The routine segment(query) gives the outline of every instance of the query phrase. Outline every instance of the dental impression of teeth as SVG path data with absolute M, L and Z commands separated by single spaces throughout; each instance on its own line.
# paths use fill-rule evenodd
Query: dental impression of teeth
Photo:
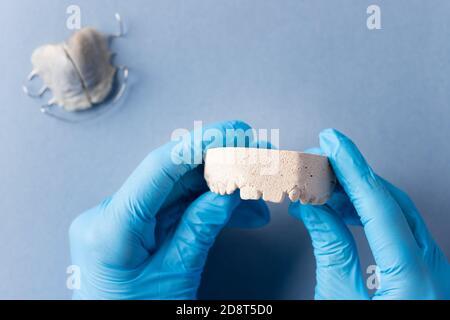
M 236 189 L 240 189 L 240 197 L 245 200 L 254 200 L 262 198 L 266 201 L 277 203 L 281 203 L 287 194 L 292 202 L 299 200 L 301 203 L 319 205 L 325 203 L 331 195 L 336 183 L 336 179 L 327 158 L 323 156 L 290 151 L 250 148 L 214 148 L 206 151 L 204 175 L 211 191 L 223 195 L 233 193 Z

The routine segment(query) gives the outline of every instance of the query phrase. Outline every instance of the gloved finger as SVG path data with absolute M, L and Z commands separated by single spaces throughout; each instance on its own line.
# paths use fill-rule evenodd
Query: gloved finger
M 266 225 L 270 220 L 270 213 L 267 205 L 263 200 L 259 199 L 260 200 L 249 200 L 241 201 L 234 212 L 226 226 L 229 228 L 258 228 Z M 183 201 L 166 208 L 164 214 L 164 218 L 157 221 L 155 232 L 155 240 L 156 242 L 154 248 L 158 248 L 169 236 L 179 221 L 179 218 L 189 205 L 189 201 Z M 153 248 L 149 248 L 151 251 Z
M 326 203 L 331 209 L 342 217 L 345 223 L 349 225 L 362 226 L 361 221 L 352 203 L 342 187 L 338 181 L 331 196 Z M 316 147 L 305 150 L 304 152 L 319 155 L 325 155 L 323 151 L 319 148 Z
M 165 260 L 166 266 L 174 270 L 181 268 L 185 271 L 194 272 L 200 272 L 203 268 L 210 248 L 213 244 L 217 236 L 229 220 L 232 214 L 241 202 L 238 194 L 226 195 L 222 196 L 211 192 L 206 192 L 193 202 L 187 209 L 180 221 L 170 242 Z
M 173 185 L 172 189 L 167 196 L 164 202 L 161 206 L 160 210 L 163 210 L 168 207 L 171 207 L 172 205 L 181 201 L 186 201 L 194 199 L 208 190 L 208 187 L 204 178 L 204 170 L 203 165 L 199 165 L 199 166 L 190 171 L 185 174 Z
M 348 196 L 342 186 L 338 183 L 337 183 L 334 191 L 329 199 L 326 204 L 335 212 L 340 215 L 346 224 L 356 226 L 362 226 L 361 220 L 353 204 L 350 200 Z
M 257 200 L 242 200 L 237 207 L 234 212 L 226 226 L 232 228 L 258 228 L 263 226 L 269 223 L 270 219 L 270 212 L 266 202 L 261 199 Z
M 436 252 L 436 250 L 440 250 L 437 245 L 427 228 L 425 223 L 419 212 L 413 202 L 406 193 L 399 189 L 388 181 L 382 178 L 383 177 L 378 177 L 384 184 L 391 194 L 396 200 L 399 205 L 400 205 L 416 241 L 419 247 L 425 255 L 432 252 Z
M 306 153 L 318 155 L 320 155 L 324 156 L 324 152 L 318 147 L 311 147 L 313 148 L 309 148 L 304 151 Z
M 257 200 L 245 200 L 240 202 L 225 227 L 234 228 L 258 228 L 267 224 L 270 220 L 270 213 L 266 203 L 261 199 Z M 174 229 L 178 223 L 181 216 L 186 209 L 190 205 L 191 201 L 183 201 L 172 204 L 171 206 L 165 208 L 164 213 L 158 213 L 157 218 L 158 222 L 156 224 L 154 246 L 146 248 L 151 252 L 160 247 L 167 238 L 172 234 Z M 159 219 L 159 215 L 165 216 Z
M 156 221 L 155 227 L 154 234 L 151 235 L 154 237 L 154 246 L 151 248 L 149 248 L 149 253 L 152 254 L 160 248 L 173 233 L 180 220 L 181 217 L 192 201 L 187 200 L 174 203 L 166 207 L 156 215 Z
M 368 294 L 364 286 L 364 281 L 362 276 L 358 254 L 354 239 L 344 222 L 331 208 L 326 205 L 321 206 L 303 205 L 297 202 L 291 204 L 289 208 L 290 214 L 299 219 L 302 220 L 311 238 L 317 267 L 316 270 L 316 281 L 315 299 L 368 299 Z
M 227 225 L 227 227 L 234 228 L 259 228 L 269 223 L 270 219 L 270 212 L 265 201 L 261 199 L 257 200 L 246 200 L 241 202 L 235 211 Z M 181 216 L 188 204 L 200 195 L 199 193 L 203 193 L 207 191 L 206 181 L 202 190 L 190 190 L 189 196 L 184 196 L 177 201 L 175 206 L 173 202 L 166 201 L 167 203 L 171 203 L 170 206 L 163 205 L 164 211 L 163 213 L 158 213 L 156 217 L 157 219 L 156 229 L 157 243 L 161 243 L 169 233 L 171 228 L 176 225 L 178 218 Z M 185 205 L 184 209 L 181 209 L 180 204 Z M 175 208 L 179 211 L 174 211 L 174 207 Z
M 354 206 L 364 227 L 365 233 L 377 264 L 381 271 L 381 275 L 398 274 L 398 270 L 410 270 L 420 267 L 419 260 L 419 252 L 411 231 L 400 207 L 366 162 L 364 158 L 352 141 L 339 132 L 333 129 L 326 129 L 320 135 L 320 147 L 328 157 L 338 179 Z
M 171 142 L 151 152 L 132 174 L 120 189 L 113 197 L 110 204 L 110 208 L 114 211 L 131 215 L 132 221 L 144 221 L 153 220 L 156 214 L 169 195 L 175 185 L 183 175 L 195 168 L 201 163 L 204 152 L 211 146 L 220 146 L 225 144 L 225 140 L 229 142 L 229 135 L 239 131 L 246 131 L 250 129 L 249 125 L 240 121 L 226 121 L 206 127 L 201 130 L 194 130 L 185 138 L 180 142 Z

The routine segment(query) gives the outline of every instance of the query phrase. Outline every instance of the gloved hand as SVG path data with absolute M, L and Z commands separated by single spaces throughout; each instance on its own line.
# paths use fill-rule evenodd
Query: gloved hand
M 242 201 L 237 192 L 232 195 L 222 196 L 209 192 L 203 177 L 201 166 L 187 163 L 176 164 L 173 159 L 179 160 L 183 158 L 181 152 L 191 151 L 195 155 L 196 136 L 201 138 L 208 128 L 221 133 L 225 139 L 227 129 L 247 130 L 250 126 L 238 121 L 231 121 L 217 124 L 191 135 L 181 147 L 176 143 L 170 143 L 150 153 L 124 184 L 119 191 L 96 207 L 82 214 L 74 220 L 70 228 L 70 236 L 71 252 L 73 264 L 79 266 L 81 273 L 81 288 L 74 291 L 73 298 L 79 299 L 194 299 L 199 286 L 201 274 L 210 248 L 219 232 L 228 222 L 239 227 L 256 227 L 266 224 L 269 219 L 269 213 L 264 201 Z M 204 151 L 218 141 L 200 141 Z
M 334 129 L 326 129 L 320 135 L 320 150 L 315 151 L 327 156 L 335 172 L 340 185 L 328 202 L 322 206 L 301 205 L 297 202 L 290 206 L 290 213 L 303 221 L 311 237 L 316 261 L 316 280 L 315 299 L 450 299 L 450 266 L 445 256 L 434 241 L 414 204 L 406 194 L 374 173 L 352 141 Z M 369 297 L 361 272 L 357 249 L 353 238 L 347 226 L 354 223 L 362 225 L 379 270 L 379 288 L 373 297 Z

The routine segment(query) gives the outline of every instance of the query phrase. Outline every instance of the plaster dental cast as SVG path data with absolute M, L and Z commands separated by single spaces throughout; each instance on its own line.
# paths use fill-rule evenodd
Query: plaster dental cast
M 81 269 L 81 287 L 74 291 L 74 299 L 195 299 L 209 250 L 223 227 L 258 228 L 269 223 L 269 211 L 264 199 L 276 202 L 281 201 L 281 192 L 286 192 L 293 201 L 288 212 L 303 222 L 310 235 L 316 261 L 316 279 L 315 298 L 320 299 L 450 299 L 450 266 L 445 256 L 433 239 L 411 199 L 402 191 L 375 173 L 351 140 L 335 129 L 326 129 L 319 134 L 320 147 L 309 151 L 314 157 L 293 153 L 287 158 L 281 152 L 281 159 L 290 159 L 285 167 L 280 161 L 279 173 L 289 169 L 292 174 L 287 184 L 278 176 L 273 177 L 274 193 L 264 197 L 268 180 L 261 180 L 255 172 L 239 177 L 240 170 L 249 164 L 241 160 L 228 168 L 230 188 L 218 186 L 217 181 L 225 182 L 215 168 L 217 161 L 204 165 L 196 163 L 174 162 L 172 158 L 180 156 L 174 150 L 189 150 L 199 141 L 205 156 L 214 157 L 207 150 L 211 148 L 212 142 L 203 138 L 202 132 L 193 132 L 182 148 L 175 148 L 176 142 L 171 142 L 151 152 L 117 191 L 98 205 L 76 217 L 70 228 L 71 261 Z M 348 228 L 349 224 L 362 226 L 380 272 L 380 288 L 371 296 L 365 287 L 355 242 Z M 226 121 L 208 127 L 225 133 L 227 129 L 251 129 L 246 123 L 239 121 Z M 307 162 L 309 168 L 302 171 L 300 165 Z M 256 147 L 250 140 L 247 145 L 237 147 Z M 209 190 L 204 173 L 210 186 L 217 194 Z M 240 151 L 230 151 L 239 157 Z M 304 175 L 312 169 L 311 176 Z M 329 164 L 322 160 L 327 156 Z M 196 136 L 203 140 L 194 141 Z

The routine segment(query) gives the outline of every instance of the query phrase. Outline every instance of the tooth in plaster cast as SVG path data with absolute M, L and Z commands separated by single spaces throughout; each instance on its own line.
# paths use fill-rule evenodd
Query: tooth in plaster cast
M 230 194 L 239 188 L 241 198 L 245 200 L 254 200 L 262 198 L 266 201 L 278 203 L 282 202 L 286 196 L 292 201 L 299 201 L 304 204 L 313 204 L 317 205 L 325 203 L 330 196 L 336 183 L 336 178 L 326 157 L 292 151 L 274 150 L 251 148 L 214 148 L 208 150 L 205 157 L 205 168 L 204 172 L 205 178 L 212 192 L 223 194 Z
M 297 201 L 298 200 L 300 195 L 300 191 L 299 188 L 295 187 L 289 191 L 288 195 L 290 200 L 293 202 Z
M 257 200 L 261 198 L 261 192 L 253 187 L 247 186 L 240 188 L 240 195 L 242 199 L 247 200 Z
M 229 194 L 227 195 L 234 193 L 234 191 L 235 191 L 237 187 L 234 181 L 228 181 L 226 189 L 226 194 Z

